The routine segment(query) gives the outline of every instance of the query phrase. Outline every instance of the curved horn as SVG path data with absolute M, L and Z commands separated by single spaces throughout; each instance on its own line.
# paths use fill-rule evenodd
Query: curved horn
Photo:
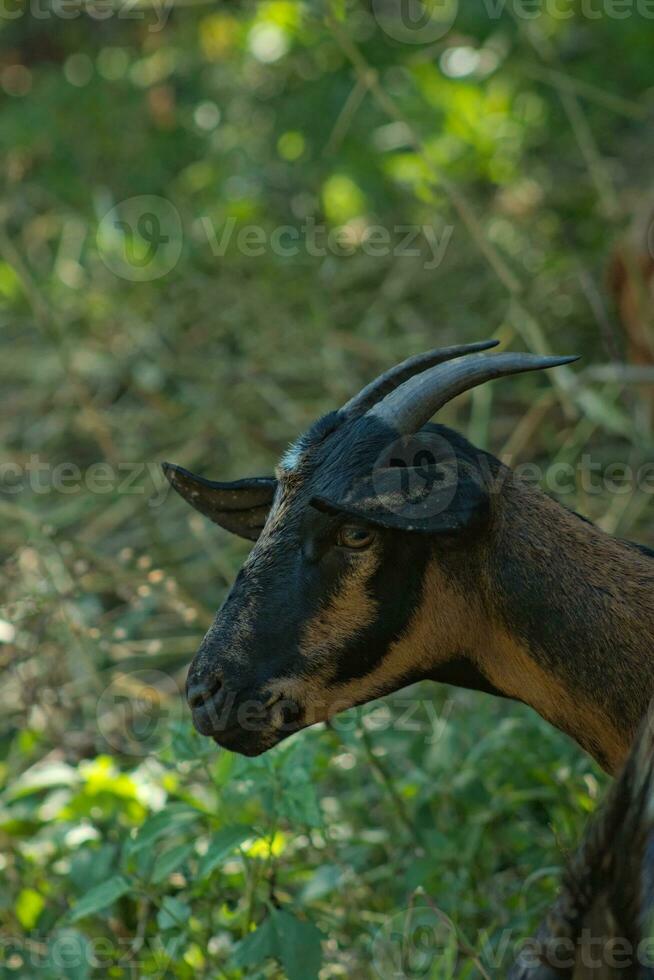
M 403 383 L 370 409 L 368 414 L 382 420 L 401 434 L 416 433 L 444 405 L 457 395 L 489 380 L 512 374 L 549 368 L 570 363 L 577 360 L 579 356 L 557 357 L 548 357 L 524 353 L 504 353 L 493 356 L 482 355 L 451 364 L 447 363 L 429 369 Z
M 366 386 L 340 409 L 340 414 L 349 417 L 364 413 L 401 384 L 417 374 L 446 361 L 471 353 L 482 351 L 498 346 L 499 340 L 489 340 L 465 345 L 460 345 L 437 349 L 410 357 L 382 374 Z

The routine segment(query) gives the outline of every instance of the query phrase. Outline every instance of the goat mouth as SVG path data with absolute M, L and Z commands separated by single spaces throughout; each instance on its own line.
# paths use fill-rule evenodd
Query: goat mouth
M 209 727 L 194 713 L 193 719 L 196 729 L 202 734 L 209 736 L 220 747 L 250 757 L 260 755 L 306 726 L 301 716 L 301 707 L 294 702 L 292 711 L 291 704 L 280 694 L 261 705 L 261 714 L 254 723 L 241 721 L 231 721 L 223 725 Z M 273 720 L 272 709 L 280 702 L 284 702 L 281 719 Z
M 261 732 L 256 734 L 245 732 L 241 729 L 233 729 L 211 737 L 219 748 L 248 757 L 257 757 L 279 743 L 274 733 Z
M 274 747 L 296 731 L 281 731 L 277 728 L 271 727 L 250 731 L 239 726 L 235 726 L 231 728 L 212 735 L 212 740 L 221 748 L 249 757 L 259 756 Z
M 206 697 L 202 702 L 193 704 L 191 708 L 191 714 L 194 726 L 199 734 L 210 737 L 228 737 L 240 731 L 255 732 L 265 731 L 272 727 L 272 710 L 281 698 L 277 695 L 268 697 L 250 690 L 240 693 L 228 693 L 227 698 L 221 690 L 216 697 Z

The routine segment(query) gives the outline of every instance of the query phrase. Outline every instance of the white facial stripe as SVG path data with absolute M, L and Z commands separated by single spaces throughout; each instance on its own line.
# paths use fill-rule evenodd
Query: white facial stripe
M 298 467 L 302 454 L 302 449 L 299 442 L 291 445 L 283 455 L 280 461 L 281 468 L 287 472 L 291 472 Z

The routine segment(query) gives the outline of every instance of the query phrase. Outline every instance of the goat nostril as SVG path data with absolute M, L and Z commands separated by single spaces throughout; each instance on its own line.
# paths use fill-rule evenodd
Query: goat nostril
M 221 689 L 223 685 L 222 674 L 215 674 L 208 678 L 200 681 L 189 682 L 187 686 L 187 700 L 191 708 L 195 708 L 204 704 L 217 694 Z

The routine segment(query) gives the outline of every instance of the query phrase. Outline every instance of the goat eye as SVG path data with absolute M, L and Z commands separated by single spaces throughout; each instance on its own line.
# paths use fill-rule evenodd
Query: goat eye
M 344 525 L 339 529 L 337 541 L 338 545 L 347 548 L 360 550 L 369 546 L 373 540 L 374 536 L 374 532 L 360 525 Z

